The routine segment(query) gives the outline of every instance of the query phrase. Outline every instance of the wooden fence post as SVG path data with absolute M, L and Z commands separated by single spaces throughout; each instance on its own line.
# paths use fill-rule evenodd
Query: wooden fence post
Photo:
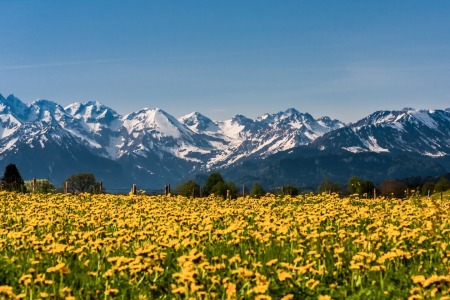
M 375 187 L 373 191 L 374 195 L 374 200 L 375 200 L 377 196 L 376 193 L 376 189 Z
M 35 193 L 36 192 L 36 188 L 37 182 L 36 178 L 33 178 L 32 185 L 32 192 Z
M 430 190 L 428 190 L 428 200 L 430 197 Z
M 103 192 L 103 188 L 102 181 L 100 181 L 99 188 L 99 193 L 102 194 Z
M 135 195 L 137 194 L 137 189 L 136 184 L 133 184 L 131 192 L 134 196 Z
M 68 191 L 68 181 L 65 182 L 64 193 L 66 193 L 67 195 Z
M 230 200 L 231 198 L 231 190 L 227 190 L 227 199 Z
M 165 196 L 168 196 L 169 192 L 169 185 L 165 185 Z

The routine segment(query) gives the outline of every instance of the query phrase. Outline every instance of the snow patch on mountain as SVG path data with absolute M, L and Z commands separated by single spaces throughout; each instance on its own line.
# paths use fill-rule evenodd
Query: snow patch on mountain
M 369 140 L 365 142 L 365 144 L 370 151 L 379 153 L 382 152 L 389 152 L 389 150 L 381 147 L 378 144 L 377 139 L 373 136 L 369 136 L 368 139 Z
M 343 149 L 350 152 L 355 153 L 367 152 L 367 149 L 366 149 L 359 147 L 356 146 L 352 147 L 345 147 L 341 148 Z
M 19 138 L 14 138 L 12 139 L 11 139 L 5 144 L 0 147 L 0 154 L 4 153 L 5 151 L 9 151 L 13 149 L 15 145 Z
M 411 111 L 411 115 L 416 119 L 425 125 L 433 129 L 437 129 L 438 127 L 437 123 L 429 115 L 433 113 L 430 111 L 418 110 L 420 111 Z
M 21 122 L 17 119 L 11 114 L 1 114 L 0 117 L 0 139 L 1 139 L 5 138 L 15 133 L 17 129 L 21 126 Z M 0 111 L 1 113 L 2 109 L 0 106 Z
M 67 128 L 66 129 L 69 133 L 83 141 L 86 141 L 91 147 L 98 148 L 98 149 L 103 148 L 103 146 L 94 140 L 89 138 L 84 135 L 80 134 L 78 131 Z
M 229 120 L 223 121 L 219 123 L 220 129 L 222 134 L 227 137 L 231 140 L 241 140 L 243 137 L 242 131 L 243 132 L 245 128 L 245 124 L 243 124 L 238 120 L 240 119 L 233 119 Z

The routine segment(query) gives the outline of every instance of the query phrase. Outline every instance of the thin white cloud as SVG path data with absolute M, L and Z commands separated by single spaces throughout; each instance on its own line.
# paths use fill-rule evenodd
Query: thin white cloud
M 51 67 L 72 66 L 83 65 L 96 64 L 107 63 L 123 61 L 129 60 L 131 59 L 98 59 L 96 60 L 75 61 L 55 62 L 37 63 L 33 64 L 11 65 L 7 66 L 9 65 L 0 66 L 0 70 L 18 70 L 22 69 L 45 68 Z
M 196 55 L 188 55 L 160 57 L 157 59 L 170 60 L 181 60 L 203 58 L 215 58 L 233 56 L 245 56 L 277 51 L 294 50 L 313 48 L 345 47 L 353 44 L 349 42 L 350 43 L 332 44 L 307 44 L 298 46 L 286 47 L 267 47 L 251 49 L 244 49 L 233 51 L 218 52 L 206 54 L 204 53 Z M 156 59 L 153 57 L 140 57 L 138 58 L 105 59 L 77 61 L 49 62 L 28 64 L 10 65 L 0 65 L 0 70 L 18 70 L 22 69 L 45 68 L 52 67 L 71 66 L 95 64 L 108 63 L 126 61 L 140 61 Z

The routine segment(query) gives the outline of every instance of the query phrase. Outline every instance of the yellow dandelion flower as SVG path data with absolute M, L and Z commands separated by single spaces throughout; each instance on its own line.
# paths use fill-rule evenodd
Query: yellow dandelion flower
M 236 294 L 236 285 L 233 283 L 227 283 L 226 286 L 226 291 L 227 295 L 231 295 L 232 296 Z
M 277 259 L 273 259 L 269 261 L 266 263 L 266 266 L 271 266 L 277 262 L 279 260 Z
M 241 259 L 239 254 L 237 254 L 228 260 L 229 264 L 232 264 L 236 262 L 241 262 Z
M 19 283 L 21 283 L 27 286 L 29 284 L 32 282 L 32 275 L 30 274 L 23 274 L 19 279 Z
M 282 270 L 278 270 L 277 272 L 278 278 L 281 281 L 283 281 L 287 279 L 291 279 L 293 275 L 288 272 Z
M 4 286 L 0 286 L 0 295 L 5 295 L 9 298 L 14 299 L 18 297 L 14 294 L 13 289 L 11 286 L 7 286 L 3 285 Z
M 272 298 L 271 296 L 265 295 L 259 295 L 254 298 L 256 300 L 271 300 Z
M 421 275 L 416 275 L 418 276 L 413 276 L 412 279 L 413 283 L 418 284 L 416 283 L 421 283 L 425 282 L 426 279 L 425 276 Z
M 110 288 L 108 289 L 104 292 L 106 296 L 107 295 L 115 295 L 119 293 L 119 290 L 118 289 Z
M 65 263 L 60 263 L 56 265 L 57 266 L 47 268 L 46 272 L 49 273 L 54 272 L 58 272 L 56 271 L 62 270 L 65 265 Z

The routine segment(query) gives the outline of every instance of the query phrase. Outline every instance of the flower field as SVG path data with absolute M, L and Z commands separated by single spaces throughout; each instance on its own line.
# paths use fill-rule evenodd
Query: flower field
M 266 196 L 260 199 L 242 198 L 228 201 L 213 197 L 194 199 L 181 197 L 147 196 L 36 194 L 0 193 L 0 299 L 36 299 L 40 298 L 77 299 L 313 299 L 450 299 L 450 200 L 446 194 L 443 200 L 415 197 L 405 200 L 339 198 L 334 195 L 313 195 L 293 197 Z

